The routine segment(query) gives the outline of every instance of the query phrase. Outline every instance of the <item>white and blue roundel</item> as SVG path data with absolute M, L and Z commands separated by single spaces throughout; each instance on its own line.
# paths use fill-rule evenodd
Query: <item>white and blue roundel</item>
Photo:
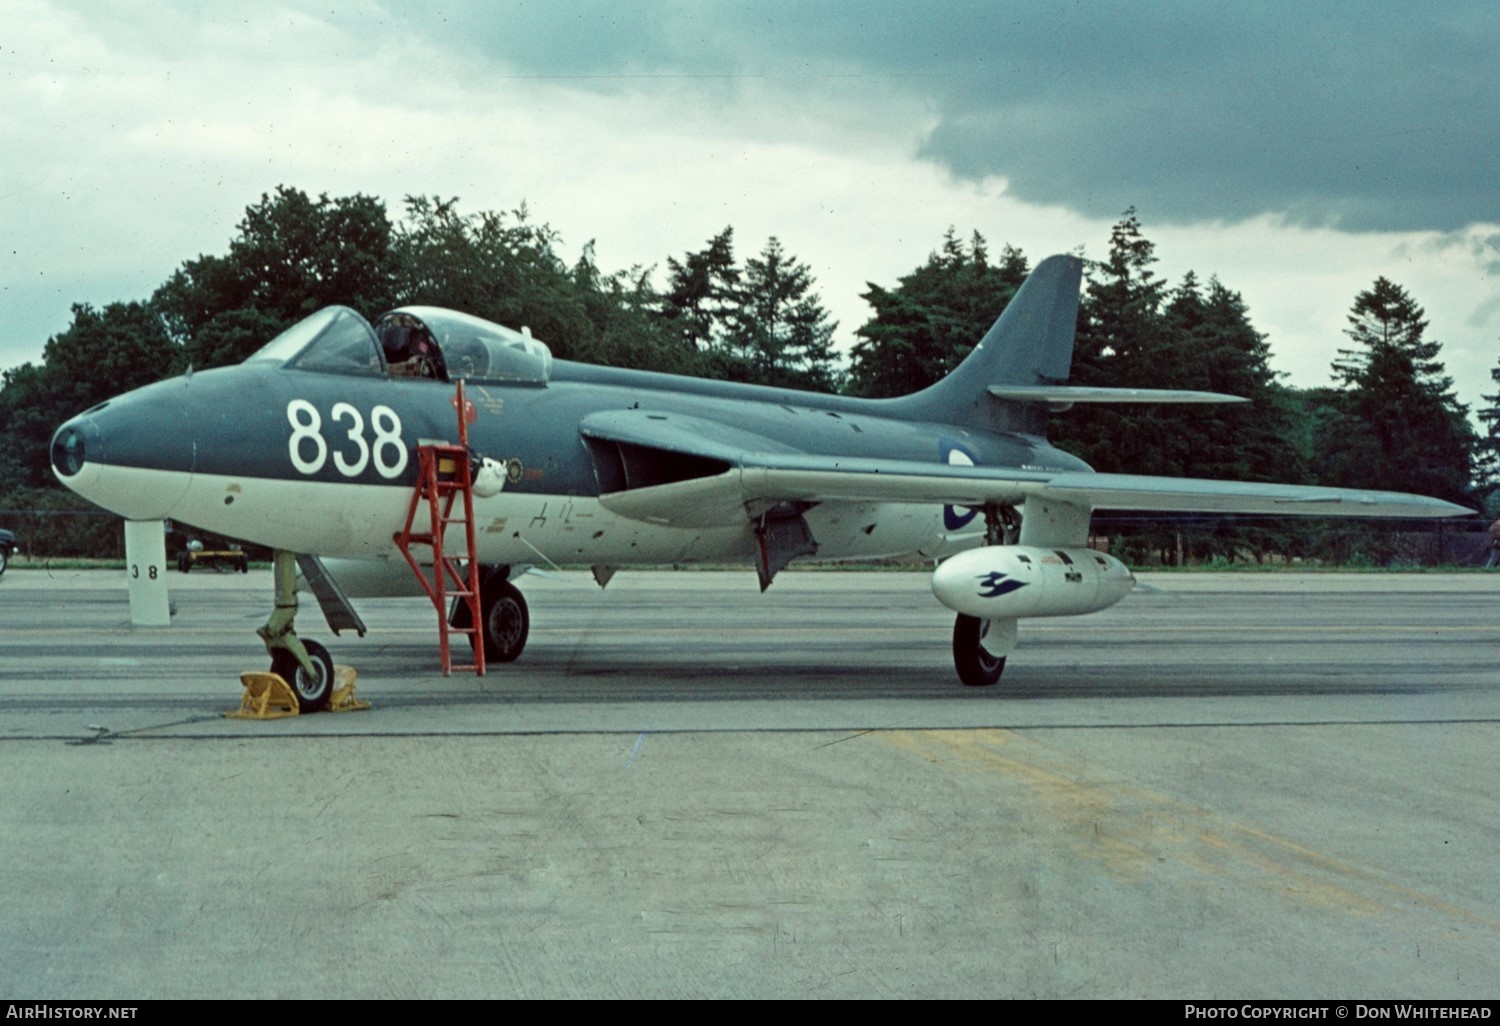
M 976 454 L 961 442 L 947 436 L 939 438 L 940 456 L 948 465 L 975 466 L 979 462 Z M 949 531 L 959 531 L 973 521 L 980 511 L 976 508 L 944 505 L 943 520 L 945 529 Z

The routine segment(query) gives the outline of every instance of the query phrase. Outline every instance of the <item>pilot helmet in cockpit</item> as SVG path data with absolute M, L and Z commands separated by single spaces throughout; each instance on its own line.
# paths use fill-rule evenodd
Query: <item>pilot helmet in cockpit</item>
M 445 379 L 442 352 L 431 333 L 421 320 L 409 314 L 392 313 L 380 318 L 375 327 L 391 375 Z

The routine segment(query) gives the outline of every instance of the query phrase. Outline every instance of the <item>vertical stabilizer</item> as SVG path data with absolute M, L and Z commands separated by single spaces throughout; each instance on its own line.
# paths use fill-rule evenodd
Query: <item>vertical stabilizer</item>
M 1061 254 L 1043 260 L 1029 275 L 1004 311 L 967 358 L 945 378 L 922 391 L 899 400 L 901 415 L 914 419 L 930 419 L 991 431 L 1016 431 L 1040 435 L 1045 434 L 1046 405 L 996 399 L 987 390 L 993 385 L 1057 385 L 1065 383 L 1070 372 L 1082 273 L 1082 258 Z

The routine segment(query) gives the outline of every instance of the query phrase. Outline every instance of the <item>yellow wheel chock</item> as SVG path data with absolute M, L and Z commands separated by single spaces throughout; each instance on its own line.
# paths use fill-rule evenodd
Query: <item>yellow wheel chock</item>
M 357 711 L 370 708 L 371 703 L 355 698 L 355 688 L 356 672 L 351 666 L 335 665 L 335 686 L 327 708 L 328 712 L 338 712 Z
M 244 690 L 240 709 L 223 714 L 228 718 L 257 719 L 272 719 L 300 715 L 298 701 L 291 687 L 279 674 L 263 671 L 246 671 L 240 677 Z M 370 702 L 355 698 L 356 671 L 352 667 L 337 665 L 335 669 L 335 687 L 327 708 L 329 712 L 357 711 L 370 708 Z
M 240 677 L 244 690 L 240 710 L 224 713 L 228 718 L 269 719 L 299 715 L 299 707 L 292 689 L 280 675 L 262 671 L 243 672 Z

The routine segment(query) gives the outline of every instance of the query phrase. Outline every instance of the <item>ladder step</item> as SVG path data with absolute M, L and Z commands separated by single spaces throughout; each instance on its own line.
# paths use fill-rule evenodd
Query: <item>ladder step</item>
M 483 673 L 483 651 L 476 648 L 483 628 L 479 625 L 482 614 L 471 511 L 473 462 L 467 443 L 467 422 L 461 414 L 458 421 L 458 443 L 428 443 L 417 446 L 419 471 L 404 529 L 395 539 L 419 577 L 438 614 L 443 675 L 456 671 Z M 467 636 L 476 657 L 471 663 L 454 664 L 449 642 L 452 635 Z M 449 626 L 448 609 L 459 606 L 469 611 L 470 627 Z M 420 566 L 410 550 L 412 546 L 426 546 L 434 556 L 430 572 Z M 461 381 L 456 385 L 455 409 L 461 412 L 469 410 Z M 448 545 L 451 525 L 465 525 L 465 537 L 455 545 Z M 423 532 L 412 530 L 419 521 L 429 524 L 430 531 Z M 456 500 L 461 493 L 465 501 L 461 508 Z M 462 555 L 449 555 L 444 548 L 455 550 Z

